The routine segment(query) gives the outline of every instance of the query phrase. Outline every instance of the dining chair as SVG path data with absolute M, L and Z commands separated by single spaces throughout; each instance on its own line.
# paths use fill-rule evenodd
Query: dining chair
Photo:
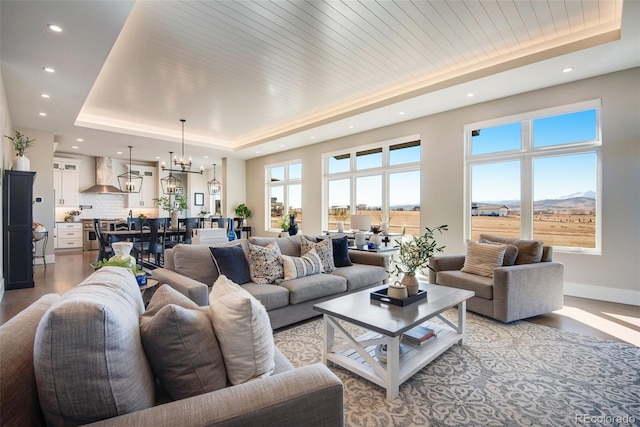
M 148 262 L 151 255 L 154 255 L 154 265 L 162 266 L 165 248 L 166 230 L 165 226 L 166 222 L 164 218 L 156 218 L 154 219 L 146 219 L 140 223 L 140 241 L 134 243 L 133 248 L 136 259 L 141 265 L 144 261 L 145 254 Z M 145 227 L 148 228 L 148 233 L 145 233 Z
M 227 229 L 230 218 L 226 218 L 223 217 L 219 218 L 211 218 L 211 224 L 213 229 L 213 223 L 217 224 L 217 228 L 220 228 Z
M 185 226 L 185 231 L 182 243 L 187 244 L 192 244 L 193 230 L 194 228 L 198 228 L 199 222 L 199 218 L 195 217 L 196 218 L 185 218 L 184 222 Z
M 103 235 L 101 225 L 101 219 L 94 219 L 94 224 L 95 232 L 99 242 L 99 250 L 96 262 L 104 259 L 108 259 L 115 255 L 115 253 L 108 239 Z

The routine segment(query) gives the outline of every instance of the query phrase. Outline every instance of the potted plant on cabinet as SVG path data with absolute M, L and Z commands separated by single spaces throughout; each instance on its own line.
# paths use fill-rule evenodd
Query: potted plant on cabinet
M 12 143 L 17 157 L 13 161 L 13 170 L 22 171 L 30 171 L 30 162 L 28 158 L 23 155 L 29 147 L 33 145 L 35 139 L 30 139 L 19 131 L 15 131 L 14 137 L 12 137 L 5 135 Z
M 440 233 L 449 229 L 447 225 L 442 225 L 433 229 L 425 227 L 427 231 L 421 236 L 414 237 L 408 240 L 396 239 L 399 251 L 397 258 L 392 258 L 392 268 L 388 273 L 397 275 L 403 274 L 401 284 L 407 286 L 408 296 L 416 295 L 419 289 L 419 285 L 418 280 L 415 275 L 417 271 L 425 267 L 432 268 L 428 265 L 430 257 L 437 253 L 443 252 L 445 246 L 438 246 L 434 236 L 436 232 Z

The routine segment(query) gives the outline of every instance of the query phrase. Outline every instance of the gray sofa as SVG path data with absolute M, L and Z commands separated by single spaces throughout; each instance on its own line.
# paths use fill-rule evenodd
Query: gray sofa
M 319 315 L 313 308 L 314 304 L 352 292 L 383 284 L 386 280 L 389 267 L 389 256 L 378 253 L 348 250 L 353 266 L 339 267 L 330 274 L 317 274 L 285 281 L 279 284 L 266 284 L 246 283 L 241 286 L 265 305 L 274 330 Z M 218 277 L 218 271 L 214 263 L 208 245 L 179 245 L 166 251 L 164 268 L 152 270 L 152 276 L 164 284 L 168 284 L 201 306 L 207 305 L 210 288 Z M 283 255 L 300 256 L 301 250 L 300 235 L 290 237 L 276 238 L 253 237 L 211 246 L 226 246 L 241 245 L 248 260 L 248 242 L 261 246 L 276 242 Z
M 215 426 L 298 425 L 330 426 L 343 425 L 343 386 L 339 379 L 324 365 L 316 364 L 295 369 L 276 348 L 275 353 L 275 370 L 273 375 L 188 398 L 168 402 L 159 391 L 140 343 L 141 339 L 137 320 L 143 304 L 135 279 L 129 271 L 116 267 L 105 267 L 62 296 L 50 294 L 44 296 L 0 327 L 0 413 L 3 426 L 44 426 L 45 418 L 51 423 L 51 394 L 57 394 L 57 401 L 69 405 L 89 407 L 89 411 L 63 409 L 53 425 L 72 425 L 93 422 L 98 426 Z M 99 331 L 91 329 L 90 322 L 70 321 L 79 313 L 78 304 L 90 306 L 81 312 L 101 319 L 104 312 L 105 329 L 118 330 L 117 336 L 111 336 L 111 345 L 96 343 Z M 96 350 L 104 356 L 95 358 L 97 364 L 115 359 L 114 371 L 102 372 L 99 367 L 87 369 L 86 362 Z M 91 379 L 83 386 L 65 376 L 41 378 L 43 367 L 38 363 L 44 363 L 44 369 L 66 370 L 78 380 Z M 121 362 L 139 367 L 123 377 L 113 372 L 121 369 Z M 46 359 L 50 347 L 54 347 L 59 359 L 53 361 Z M 105 417 L 96 414 L 106 407 L 118 413 Z M 126 271 L 130 277 L 123 280 L 121 273 L 111 274 L 113 269 Z M 139 390 L 151 391 L 151 405 L 140 404 L 150 398 Z M 122 393 L 128 393 L 128 398 L 122 398 Z M 108 388 L 108 399 L 103 395 Z M 53 391 L 46 387 L 53 384 Z
M 507 264 L 493 269 L 493 278 L 461 271 L 465 265 L 465 255 L 454 255 L 435 256 L 430 259 L 429 283 L 474 291 L 476 295 L 467 301 L 467 309 L 503 322 L 509 322 L 548 313 L 563 308 L 564 264 L 552 261 L 552 247 L 546 246 L 541 241 L 512 239 L 483 233 L 480 237 L 480 242 L 490 242 L 508 245 L 516 248 L 510 262 L 506 261 L 508 254 L 504 259 Z

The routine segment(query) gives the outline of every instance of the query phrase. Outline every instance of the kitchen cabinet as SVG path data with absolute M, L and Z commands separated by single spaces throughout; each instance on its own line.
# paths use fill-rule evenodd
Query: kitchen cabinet
M 82 249 L 83 245 L 83 228 L 81 222 L 56 222 L 55 244 L 54 249 Z
M 53 175 L 55 198 L 55 207 L 77 207 L 79 203 L 79 162 L 68 159 L 54 159 L 53 167 L 54 171 Z
M 156 168 L 152 167 L 132 165 L 131 170 L 132 173 L 142 177 L 141 191 L 138 193 L 129 193 L 127 196 L 127 208 L 153 208 L 156 206 L 153 199 L 157 197 L 156 192 Z
M 3 265 L 6 290 L 29 288 L 34 288 L 33 271 L 33 219 L 32 214 L 33 186 L 35 172 L 12 171 L 6 170 L 4 175 L 3 192 Z

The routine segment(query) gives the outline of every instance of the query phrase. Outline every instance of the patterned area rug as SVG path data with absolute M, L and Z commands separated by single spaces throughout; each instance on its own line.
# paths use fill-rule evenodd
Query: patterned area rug
M 467 321 L 467 340 L 464 346 L 456 345 L 400 386 L 400 396 L 392 402 L 386 401 L 384 389 L 334 364 L 329 367 L 343 382 L 345 390 L 345 417 L 347 426 L 527 426 L 640 425 L 640 348 L 627 344 L 612 342 L 525 322 L 516 322 L 506 325 L 468 312 Z M 296 367 L 322 361 L 322 320 L 314 320 L 276 333 L 275 344 Z

